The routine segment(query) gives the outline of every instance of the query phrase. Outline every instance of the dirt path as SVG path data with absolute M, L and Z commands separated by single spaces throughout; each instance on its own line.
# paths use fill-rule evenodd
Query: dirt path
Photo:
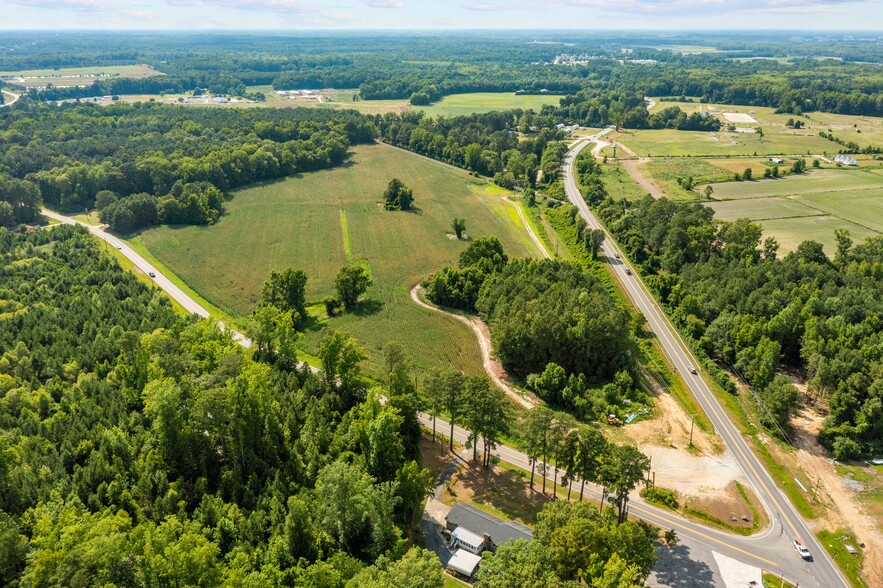
M 4 103 L 5 104 L 0 105 L 0 107 L 8 107 L 15 103 L 18 99 L 19 95 L 13 93 L 6 90 L 2 90 L 2 93 L 12 97 L 12 100 Z
M 656 200 L 664 197 L 663 192 L 648 178 L 642 172 L 642 167 L 651 160 L 645 158 L 641 159 L 623 160 L 622 165 L 633 179 Z
M 523 395 L 507 382 L 508 377 L 499 361 L 492 356 L 492 349 L 489 330 L 486 324 L 477 317 L 469 317 L 447 312 L 420 299 L 419 294 L 421 287 L 418 283 L 410 291 L 411 299 L 417 304 L 429 310 L 450 316 L 468 325 L 473 331 L 478 339 L 485 371 L 493 383 L 507 394 L 515 403 L 524 408 L 529 409 L 536 405 L 536 401 Z
M 524 213 L 522 208 L 518 203 L 513 201 L 508 196 L 504 198 L 510 205 L 515 207 L 520 219 L 531 238 L 546 259 L 553 259 L 538 236 L 533 230 Z

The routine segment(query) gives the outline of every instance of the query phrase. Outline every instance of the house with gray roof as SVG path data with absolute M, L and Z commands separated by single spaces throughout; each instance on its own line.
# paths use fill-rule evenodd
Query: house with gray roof
M 518 539 L 525 539 L 529 541 L 532 539 L 532 532 L 530 528 L 518 522 L 505 520 L 487 513 L 473 506 L 462 503 L 456 503 L 446 517 L 446 525 L 448 530 L 454 532 L 457 528 L 461 528 L 484 539 L 484 548 L 494 551 L 496 547 Z

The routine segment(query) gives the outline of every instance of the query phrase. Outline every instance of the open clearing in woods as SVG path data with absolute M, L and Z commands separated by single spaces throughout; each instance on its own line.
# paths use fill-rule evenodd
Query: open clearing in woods
M 348 240 L 352 260 L 369 267 L 374 283 L 365 302 L 352 312 L 328 320 L 320 303 L 309 309 L 318 319 L 302 341 L 304 349 L 313 354 L 327 329 L 343 329 L 359 339 L 369 355 L 368 370 L 379 369 L 384 345 L 399 342 L 419 368 L 445 365 L 476 374 L 483 373 L 477 341 L 469 328 L 454 318 L 420 308 L 409 299 L 410 287 L 445 265 L 454 265 L 468 242 L 450 237 L 452 216 L 465 218 L 468 238 L 497 235 L 510 257 L 540 256 L 523 225 L 504 198 L 510 193 L 461 171 L 385 145 L 354 147 L 348 164 L 329 170 L 319 171 L 238 190 L 227 203 L 227 213 L 215 226 L 155 227 L 143 233 L 143 241 L 152 254 L 212 304 L 237 316 L 249 315 L 257 303 L 262 285 L 272 271 L 295 266 L 308 274 L 307 298 L 317 303 L 334 292 L 333 281 L 339 269 L 349 261 L 345 244 Z M 386 212 L 381 203 L 383 190 L 394 176 L 414 190 L 416 212 Z

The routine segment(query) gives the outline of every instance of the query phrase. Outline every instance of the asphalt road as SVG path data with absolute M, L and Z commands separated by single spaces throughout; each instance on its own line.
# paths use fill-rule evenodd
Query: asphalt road
M 850 586 L 791 503 L 779 489 L 740 433 L 730 420 L 704 380 L 701 368 L 698 374 L 691 373 L 691 365 L 698 369 L 700 365 L 650 294 L 634 270 L 608 234 L 600 253 L 605 256 L 616 278 L 633 303 L 645 316 L 675 368 L 679 372 L 710 419 L 715 431 L 733 454 L 767 511 L 772 526 L 760 535 L 750 538 L 732 538 L 727 542 L 745 552 L 742 557 L 731 555 L 748 563 L 755 563 L 751 558 L 774 562 L 776 566 L 771 570 L 784 574 L 794 582 L 799 581 L 801 587 L 837 588 Z M 590 228 L 604 229 L 581 196 L 574 178 L 574 162 L 580 151 L 613 129 L 606 129 L 595 135 L 582 139 L 574 143 L 564 162 L 563 178 L 568 198 L 577 208 Z M 815 559 L 808 562 L 801 559 L 791 544 L 793 537 L 800 537 Z M 658 469 L 664 468 L 666 464 L 656 462 L 653 466 Z
M 124 241 L 96 226 L 81 222 L 43 208 L 41 215 L 65 224 L 77 224 L 85 227 L 94 235 L 117 249 L 139 269 L 146 275 L 151 275 L 155 284 L 163 290 L 186 310 L 203 318 L 209 318 L 210 314 L 207 310 L 189 296 L 159 270 L 133 249 Z M 219 322 L 221 326 L 229 331 L 237 342 L 246 347 L 250 347 L 253 343 L 247 336 Z
M 601 247 L 623 288 L 646 317 L 672 361 L 708 414 L 713 425 L 736 458 L 768 512 L 772 524 L 760 534 L 750 537 L 737 536 L 711 529 L 642 502 L 637 496 L 632 497 L 630 513 L 658 526 L 676 530 L 689 554 L 681 574 L 673 574 L 674 581 L 665 583 L 674 586 L 720 586 L 711 550 L 780 574 L 804 587 L 837 588 L 849 586 L 793 507 L 779 490 L 726 415 L 701 377 L 690 373 L 687 366 L 699 366 L 636 275 L 626 275 L 627 261 L 613 257 L 617 249 L 609 237 Z M 189 312 L 205 318 L 210 313 L 122 240 L 98 227 L 43 209 L 42 215 L 66 224 L 79 224 L 120 252 L 145 274 L 154 273 L 154 282 Z M 612 129 L 607 129 L 575 143 L 565 161 L 564 180 L 568 198 L 575 204 L 590 227 L 603 229 L 581 197 L 573 179 L 573 163 L 578 152 Z M 524 469 L 531 469 L 526 455 L 502 445 L 494 453 L 501 459 Z M 801 560 L 789 541 L 795 536 L 801 537 L 815 558 L 811 563 Z M 221 323 L 242 346 L 251 347 L 251 339 Z M 600 489 L 586 484 L 586 497 L 600 500 Z M 455 438 L 463 443 L 469 433 L 455 426 Z M 419 416 L 425 424 L 430 423 L 428 414 Z M 682 584 L 688 572 L 692 583 Z M 657 462 L 655 468 L 666 467 Z M 446 425 L 438 424 L 441 431 Z

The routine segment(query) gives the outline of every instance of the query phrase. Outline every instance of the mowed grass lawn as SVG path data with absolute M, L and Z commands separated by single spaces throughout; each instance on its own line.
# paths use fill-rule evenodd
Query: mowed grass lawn
M 420 308 L 408 298 L 412 285 L 445 265 L 454 264 L 469 242 L 455 240 L 449 235 L 452 216 L 465 218 L 469 238 L 493 235 L 499 237 L 510 257 L 538 255 L 518 217 L 508 212 L 514 205 L 504 200 L 505 192 L 466 173 L 401 150 L 383 145 L 354 147 L 347 165 L 238 190 L 227 204 L 227 213 L 215 227 L 158 227 L 143 233 L 143 242 L 155 256 L 209 302 L 239 317 L 250 314 L 258 301 L 262 284 L 272 271 L 293 267 L 303 269 L 308 275 L 307 297 L 315 303 L 334 292 L 333 281 L 340 268 L 350 261 L 368 265 L 374 282 L 365 302 L 353 312 L 327 320 L 320 304 L 310 309 L 318 321 L 302 340 L 305 351 L 315 354 L 325 329 L 343 329 L 358 338 L 369 354 L 368 368 L 376 370 L 381 364 L 383 346 L 392 341 L 402 345 L 419 368 L 443 364 L 475 374 L 482 371 L 478 345 L 470 329 L 455 319 Z M 416 212 L 385 212 L 381 204 L 383 190 L 394 176 L 414 190 Z
M 783 178 L 713 184 L 715 202 L 708 204 L 723 221 L 747 218 L 758 221 L 763 225 L 765 234 L 773 236 L 779 241 L 782 254 L 795 250 L 801 242 L 812 239 L 823 244 L 827 253 L 833 255 L 836 245 L 834 234 L 835 229 L 847 229 L 855 242 L 883 234 L 883 176 L 861 170 L 813 170 L 806 173 Z

